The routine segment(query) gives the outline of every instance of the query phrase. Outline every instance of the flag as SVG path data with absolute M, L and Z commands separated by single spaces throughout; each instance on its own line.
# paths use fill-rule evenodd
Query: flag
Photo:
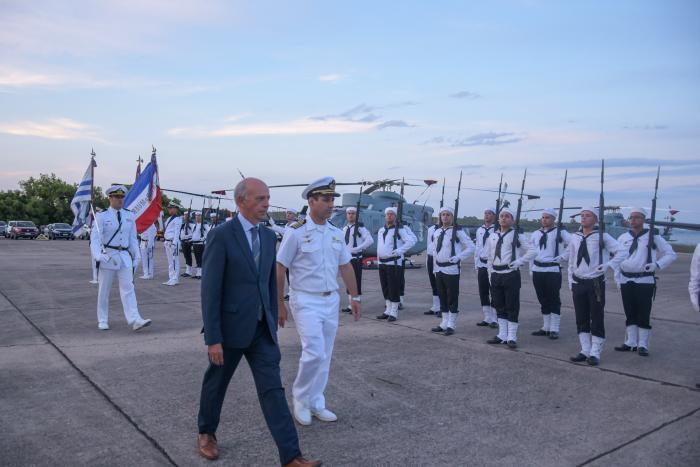
M 143 232 L 158 219 L 161 212 L 161 205 L 162 201 L 156 157 L 154 150 L 149 164 L 144 168 L 125 198 L 124 207 L 132 212 L 135 218 L 137 231 L 139 234 Z
M 90 214 L 90 204 L 92 200 L 92 193 L 94 169 L 96 166 L 95 158 L 91 158 L 90 164 L 83 177 L 70 204 L 71 209 L 75 216 L 72 225 L 72 230 L 73 234 L 77 234 L 80 229 L 88 222 Z

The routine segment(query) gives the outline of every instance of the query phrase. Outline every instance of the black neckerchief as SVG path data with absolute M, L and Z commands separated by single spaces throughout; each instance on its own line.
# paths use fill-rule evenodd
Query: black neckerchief
M 506 235 L 514 230 L 510 229 L 505 232 L 505 233 L 501 234 L 500 231 L 494 231 L 497 236 L 498 234 L 498 240 L 496 246 L 495 254 L 495 258 L 502 259 L 501 256 L 501 252 L 503 241 Z
M 549 233 L 556 229 L 556 228 L 546 231 L 543 229 L 538 230 L 542 233 L 542 235 L 539 241 L 539 248 L 542 249 L 546 249 L 547 245 L 547 238 Z
M 585 260 L 586 264 L 590 266 L 590 256 L 588 251 L 587 242 L 587 238 L 594 234 L 598 233 L 598 226 L 594 227 L 592 232 L 585 236 L 582 229 L 579 231 L 582 237 L 581 244 L 578 251 L 577 260 L 577 268 L 581 263 L 581 262 Z
M 637 250 L 638 246 L 638 239 L 646 233 L 648 232 L 648 229 L 643 229 L 640 233 L 639 235 L 635 235 L 633 231 L 631 230 L 630 229 L 629 233 L 632 237 L 632 243 L 629 249 L 629 254 L 631 255 Z

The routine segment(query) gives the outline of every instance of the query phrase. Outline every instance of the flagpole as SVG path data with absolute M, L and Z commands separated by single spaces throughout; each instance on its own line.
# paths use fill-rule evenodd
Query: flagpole
M 91 174 L 91 198 L 90 202 L 91 210 L 91 218 L 94 222 L 94 216 L 93 218 L 92 214 L 94 211 L 94 173 L 95 161 L 94 161 L 96 154 L 94 151 L 94 148 L 92 148 L 91 153 L 91 160 L 90 164 Z M 92 222 L 89 224 L 92 225 Z

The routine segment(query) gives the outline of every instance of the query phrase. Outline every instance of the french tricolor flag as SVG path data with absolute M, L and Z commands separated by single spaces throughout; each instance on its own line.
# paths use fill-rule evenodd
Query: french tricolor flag
M 162 201 L 156 157 L 154 149 L 150 162 L 141 173 L 128 193 L 125 199 L 124 206 L 135 215 L 137 231 L 139 234 L 143 232 L 158 219 L 161 212 L 161 207 Z

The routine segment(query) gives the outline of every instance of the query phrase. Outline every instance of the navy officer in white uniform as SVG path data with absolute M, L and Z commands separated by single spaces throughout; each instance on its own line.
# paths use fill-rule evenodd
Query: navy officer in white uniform
M 303 191 L 302 196 L 308 203 L 309 209 L 307 218 L 292 225 L 285 234 L 277 254 L 277 277 L 279 325 L 283 327 L 287 317 L 287 311 L 284 299 L 284 281 L 287 268 L 290 273 L 290 293 L 289 304 L 301 342 L 302 350 L 297 377 L 293 385 L 293 415 L 301 425 L 310 425 L 313 416 L 322 421 L 331 422 L 337 420 L 337 416 L 327 408 L 324 392 L 328 381 L 332 352 L 339 321 L 339 300 L 337 276 L 339 271 L 351 296 L 352 312 L 356 321 L 361 318 L 360 303 L 355 276 L 351 263 L 351 255 L 345 244 L 341 230 L 327 222 L 333 212 L 334 199 L 340 195 L 335 192 L 335 180 L 331 177 L 324 177 L 312 183 Z
M 136 331 L 150 325 L 152 320 L 142 318 L 139 314 L 133 281 L 133 274 L 141 259 L 136 233 L 136 227 L 133 213 L 122 208 L 127 190 L 123 185 L 114 185 L 107 189 L 106 193 L 109 199 L 110 207 L 96 215 L 90 238 L 90 245 L 93 258 L 99 262 L 99 285 L 97 307 L 98 329 L 103 330 L 109 330 L 108 317 L 109 295 L 114 276 L 118 278 L 119 288 L 124 314 L 128 324 Z

